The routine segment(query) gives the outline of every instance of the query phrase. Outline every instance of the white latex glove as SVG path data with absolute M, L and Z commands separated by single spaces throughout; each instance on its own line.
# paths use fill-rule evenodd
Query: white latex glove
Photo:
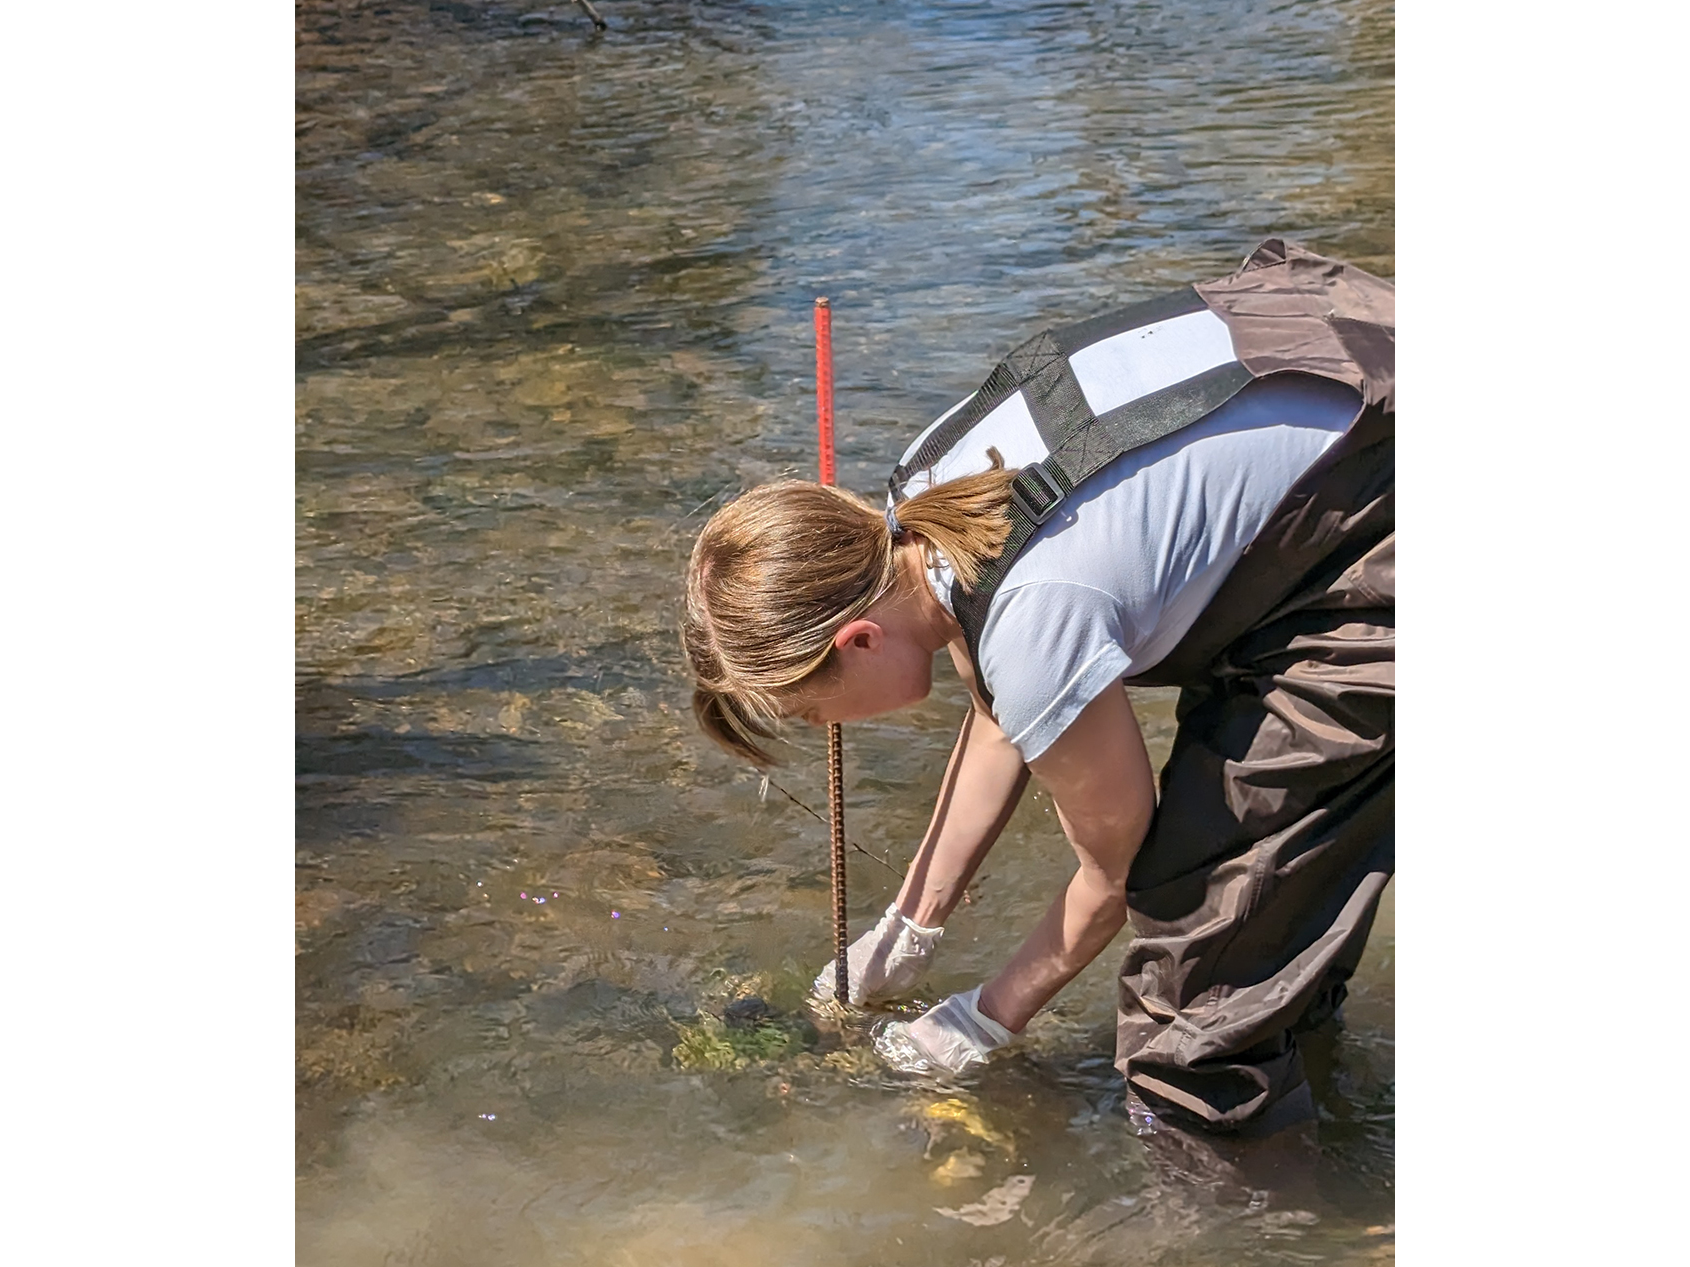
M 904 1072 L 922 1072 L 933 1070 L 956 1074 L 973 1064 L 985 1062 L 990 1053 L 1012 1042 L 1017 1035 L 980 1011 L 978 1002 L 981 986 L 965 993 L 952 995 L 912 1023 L 892 1022 L 875 1039 L 876 1050 L 887 1063 Z
M 937 941 L 943 932 L 942 926 L 929 928 L 918 925 L 903 916 L 894 902 L 875 927 L 847 949 L 849 1002 L 856 1004 L 893 998 L 905 993 L 918 981 L 932 956 Z M 813 991 L 816 997 L 829 1001 L 835 997 L 836 961 L 830 960 L 814 982 Z

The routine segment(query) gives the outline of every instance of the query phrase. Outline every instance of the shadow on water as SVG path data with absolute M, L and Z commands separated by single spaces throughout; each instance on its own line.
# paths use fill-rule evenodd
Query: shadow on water
M 1257 1184 L 1221 1153 L 1163 1156 L 1130 1133 L 1112 1060 L 1114 950 L 1036 1017 L 1012 1056 L 952 1086 L 888 1075 L 851 1034 L 817 1021 L 776 1054 L 693 1067 L 676 1050 L 725 1050 L 727 1005 L 757 998 L 787 1023 L 829 951 L 826 827 L 698 738 L 676 636 L 680 577 L 697 527 L 738 489 L 814 465 L 810 300 L 833 297 L 842 482 L 872 493 L 906 440 L 1036 327 L 1227 270 L 1255 239 L 1280 231 L 1392 275 L 1392 8 L 1377 0 L 982 3 L 599 1 L 611 28 L 599 34 L 574 4 L 303 0 L 297 7 L 297 568 L 296 1021 L 299 1260 L 314 1263 L 1237 1263 L 1389 1259 L 1393 1189 L 1392 903 L 1388 897 L 1338 1029 L 1307 1053 L 1322 1121 L 1312 1177 Z M 847 733 L 848 834 L 900 864 L 923 831 L 965 695 L 943 664 L 930 701 Z M 1048 797 L 1029 794 L 949 926 L 927 997 L 971 987 L 998 969 L 1073 868 Z M 809 807 L 826 806 L 820 737 L 798 733 L 779 781 Z M 850 920 L 865 928 L 895 895 L 898 877 L 852 854 Z M 1171 692 L 1134 696 L 1154 760 L 1164 759 L 1173 731 Z
M 296 776 L 303 781 L 322 776 L 345 777 L 422 770 L 480 781 L 538 777 L 545 768 L 531 742 L 473 736 L 432 734 L 412 735 L 374 729 L 326 736 L 300 736 L 296 744 Z

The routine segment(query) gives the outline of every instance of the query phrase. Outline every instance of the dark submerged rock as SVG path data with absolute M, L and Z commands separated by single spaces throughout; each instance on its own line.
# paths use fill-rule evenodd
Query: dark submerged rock
M 755 996 L 747 996 L 731 1002 L 724 1007 L 723 1018 L 728 1025 L 738 1027 L 750 1027 L 770 1019 L 773 1015 L 773 1010 L 762 998 Z

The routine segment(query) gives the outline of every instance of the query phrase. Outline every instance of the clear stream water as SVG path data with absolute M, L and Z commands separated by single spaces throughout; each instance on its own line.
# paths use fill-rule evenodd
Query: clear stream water
M 680 577 L 693 534 L 720 499 L 775 474 L 814 471 L 812 298 L 834 301 L 841 483 L 873 491 L 911 433 L 975 386 L 1002 353 L 1041 326 L 1227 271 L 1258 239 L 1276 232 L 1393 275 L 1393 10 L 1374 0 L 763 4 L 602 0 L 603 34 L 573 4 L 301 0 L 298 10 L 297 751 L 297 1229 L 301 1264 L 969 1264 L 1371 1262 L 1393 1257 L 1393 910 L 1388 896 L 1340 1030 L 1309 1051 L 1321 1116 L 1318 1148 L 1265 1154 L 1148 1143 L 1131 1135 L 1111 1061 L 1115 947 L 1064 992 L 1008 1058 L 949 1088 L 877 1069 L 854 1028 L 803 1027 L 800 994 L 830 952 L 825 826 L 696 735 L 675 630 Z M 964 698 L 944 665 L 931 700 L 905 714 L 846 728 L 848 834 L 901 867 L 924 826 Z M 974 985 L 1001 965 L 1073 867 L 1047 799 L 1029 795 L 947 932 L 926 997 Z M 761 995 L 791 1029 L 787 1049 L 739 1068 L 698 1067 L 675 1050 L 743 994 Z M 800 734 L 779 783 L 812 808 L 826 803 L 820 736 Z M 852 925 L 866 928 L 897 888 L 895 874 L 852 854 Z M 1136 697 L 1156 761 L 1172 739 L 1170 692 Z

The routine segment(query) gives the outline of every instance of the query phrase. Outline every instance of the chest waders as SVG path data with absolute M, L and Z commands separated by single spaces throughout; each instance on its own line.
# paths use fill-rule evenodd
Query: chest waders
M 1267 1130 L 1313 1112 L 1296 1035 L 1330 1020 L 1360 959 L 1381 893 L 1394 870 L 1394 289 L 1376 277 L 1273 238 L 1224 279 L 1041 334 L 1012 352 L 971 399 L 938 426 L 890 479 L 893 500 L 993 411 L 1019 392 L 1049 454 L 1014 478 L 1009 541 L 970 594 L 954 584 L 951 599 L 984 695 L 978 645 L 992 597 L 1036 530 L 1089 476 L 1122 454 L 1198 422 L 1255 379 L 1283 371 L 1313 374 L 1347 383 L 1363 398 L 1353 423 L 1285 496 L 1174 650 L 1128 683 L 1180 686 L 1177 737 L 1160 777 L 1158 804 L 1126 884 L 1133 933 L 1119 977 L 1116 1063 L 1129 1083 L 1129 1107 L 1142 1129 L 1158 1119 L 1219 1130 Z M 1078 385 L 1071 362 L 1077 352 L 1116 334 L 1205 309 L 1225 322 L 1234 357 L 1096 416 Z

